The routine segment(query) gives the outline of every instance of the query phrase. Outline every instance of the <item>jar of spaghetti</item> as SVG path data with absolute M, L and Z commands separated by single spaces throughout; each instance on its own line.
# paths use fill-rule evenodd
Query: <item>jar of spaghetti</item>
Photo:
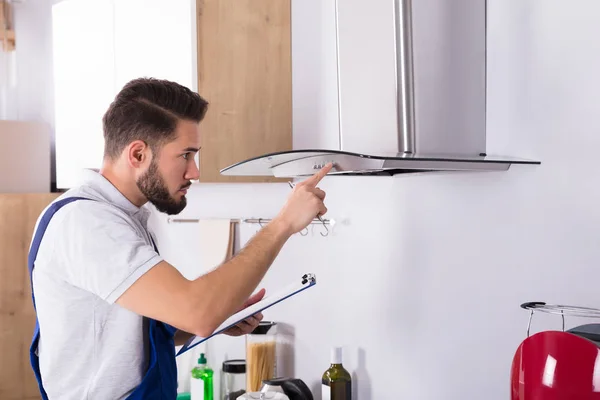
M 277 323 L 268 321 L 261 321 L 258 327 L 252 332 L 246 335 L 246 392 L 258 392 L 261 388 L 264 380 L 268 380 L 277 377 Z

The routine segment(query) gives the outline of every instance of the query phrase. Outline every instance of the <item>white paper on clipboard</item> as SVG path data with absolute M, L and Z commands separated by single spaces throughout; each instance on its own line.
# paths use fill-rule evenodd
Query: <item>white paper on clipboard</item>
M 260 301 L 234 314 L 227 319 L 216 329 L 214 333 L 207 337 L 194 336 L 185 343 L 177 354 L 179 356 L 197 345 L 222 332 L 249 317 L 268 308 L 313 286 L 317 283 L 315 275 L 310 273 L 304 275 L 296 282 L 290 284 L 282 288 L 276 292 L 264 298 Z

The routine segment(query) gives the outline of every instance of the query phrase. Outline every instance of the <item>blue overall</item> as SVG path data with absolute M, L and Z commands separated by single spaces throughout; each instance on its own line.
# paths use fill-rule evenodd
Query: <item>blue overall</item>
M 177 398 L 177 371 L 175 357 L 174 335 L 177 329 L 160 321 L 149 319 L 149 350 L 150 356 L 148 369 L 140 384 L 126 399 L 131 400 L 172 400 Z M 31 285 L 33 305 L 35 311 L 35 296 L 33 292 L 32 275 L 36 258 L 42 238 L 53 215 L 63 206 L 75 200 L 89 200 L 81 197 L 70 197 L 59 200 L 50 206 L 41 218 L 33 238 L 28 259 L 28 263 Z M 43 400 L 49 400 L 43 386 L 39 366 L 39 360 L 37 353 L 40 334 L 38 321 L 36 316 L 36 324 L 30 350 L 30 362 L 36 377 Z M 152 240 L 155 250 L 157 250 L 156 246 Z

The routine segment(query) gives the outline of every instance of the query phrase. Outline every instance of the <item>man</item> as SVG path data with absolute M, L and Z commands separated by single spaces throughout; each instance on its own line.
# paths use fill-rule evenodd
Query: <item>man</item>
M 328 166 L 295 187 L 286 203 L 274 219 L 252 238 L 239 254 L 211 272 L 190 282 L 159 255 L 147 227 L 149 212 L 144 205 L 149 202 L 162 213 L 177 214 L 186 207 L 186 190 L 200 175 L 193 157 L 201 147 L 200 124 L 207 110 L 207 103 L 197 94 L 173 82 L 151 79 L 137 79 L 127 84 L 116 97 L 103 118 L 105 153 L 100 172 L 87 171 L 83 184 L 66 192 L 48 208 L 38 222 L 30 251 L 30 268 L 33 292 L 39 326 L 31 346 L 31 361 L 43 398 L 56 399 L 174 399 L 176 395 L 176 369 L 174 347 L 192 334 L 207 336 L 236 311 L 259 300 L 265 294 L 262 290 L 250 298 L 284 244 L 291 235 L 304 229 L 315 217 L 327 213 L 324 204 L 325 193 L 316 186 L 332 167 Z M 228 335 L 243 335 L 253 330 L 263 316 L 259 314 L 227 331 Z

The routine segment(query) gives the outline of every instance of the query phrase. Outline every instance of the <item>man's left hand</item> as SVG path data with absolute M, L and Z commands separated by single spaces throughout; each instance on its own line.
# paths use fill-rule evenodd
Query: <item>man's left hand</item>
M 252 332 L 259 324 L 263 317 L 262 313 L 258 313 L 253 315 L 224 331 L 223 330 L 223 334 L 230 336 L 241 336 Z M 239 311 L 248 307 L 258 302 L 264 297 L 265 293 L 265 289 L 261 289 L 260 291 L 256 293 L 246 300 L 242 307 Z

